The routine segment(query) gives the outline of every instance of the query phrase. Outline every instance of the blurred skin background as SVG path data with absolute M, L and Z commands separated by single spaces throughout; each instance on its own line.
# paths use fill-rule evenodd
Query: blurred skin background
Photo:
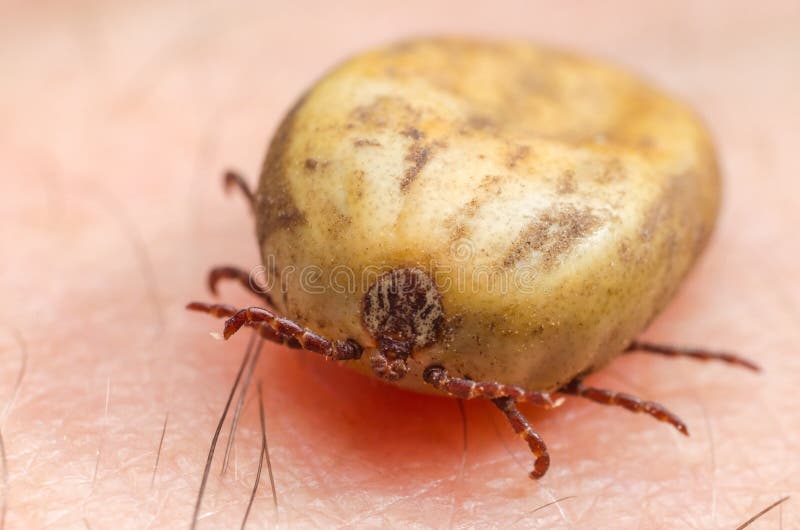
M 543 481 L 529 481 L 530 455 L 489 403 L 465 403 L 463 418 L 456 401 L 410 394 L 348 372 L 311 354 L 267 346 L 253 378 L 261 382 L 278 502 L 277 515 L 265 472 L 250 515 L 251 527 L 281 527 L 733 528 L 786 494 L 795 496 L 754 523 L 751 528 L 800 528 L 800 403 L 795 386 L 800 377 L 800 273 L 797 124 L 800 113 L 800 5 L 796 1 L 724 2 L 251 2 L 3 2 L 0 9 L 0 390 L 4 471 L 3 502 L 6 528 L 168 528 L 190 523 L 209 443 L 246 345 L 244 334 L 224 344 L 209 337 L 222 323 L 183 310 L 189 299 L 209 300 L 204 275 L 211 265 L 229 263 L 248 268 L 259 263 L 252 221 L 242 199 L 223 195 L 219 176 L 226 167 L 237 167 L 254 183 L 269 138 L 286 109 L 310 83 L 339 61 L 364 48 L 415 35 L 460 34 L 524 38 L 611 60 L 632 69 L 696 107 L 714 133 L 725 180 L 725 200 L 715 238 L 677 298 L 646 334 L 651 339 L 734 350 L 751 357 L 765 368 L 760 376 L 722 366 L 640 356 L 618 360 L 590 381 L 662 402 L 688 422 L 692 436 L 686 439 L 646 417 L 577 401 L 551 413 L 523 409 L 549 446 L 553 465 Z M 221 477 L 217 457 L 200 514 L 200 528 L 225 528 L 240 525 L 254 483 L 261 445 L 257 394 L 251 388 L 240 423 L 230 470 Z M 222 288 L 222 300 L 240 307 L 256 302 L 232 284 Z M 163 430 L 158 468 L 153 471 Z

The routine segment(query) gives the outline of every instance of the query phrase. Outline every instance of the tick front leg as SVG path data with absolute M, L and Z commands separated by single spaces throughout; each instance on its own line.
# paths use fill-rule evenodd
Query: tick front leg
M 189 310 L 206 313 L 217 318 L 228 318 L 236 313 L 239 310 L 233 306 L 226 304 L 211 304 L 200 302 L 191 302 L 185 308 Z M 258 333 L 261 338 L 273 342 L 292 348 L 299 349 L 303 348 L 294 338 L 286 339 L 282 337 L 269 326 L 263 323 L 255 323 L 248 325 Z
M 605 405 L 620 406 L 632 412 L 643 412 L 663 422 L 669 423 L 682 433 L 688 436 L 688 429 L 682 420 L 676 415 L 658 403 L 643 400 L 630 394 L 621 393 L 610 390 L 584 386 L 581 378 L 577 378 L 558 390 L 562 393 L 577 396 Z
M 341 341 L 332 341 L 312 331 L 289 319 L 280 316 L 268 309 L 256 307 L 252 307 L 238 311 L 225 322 L 223 335 L 226 340 L 244 326 L 262 323 L 268 326 L 282 338 L 296 340 L 303 349 L 320 354 L 331 360 L 352 360 L 359 359 L 363 352 L 362 346 L 352 339 Z
M 223 335 L 226 340 L 242 327 L 246 326 L 254 328 L 265 338 L 297 348 L 320 354 L 331 360 L 355 360 L 360 358 L 363 352 L 362 346 L 352 339 L 341 341 L 332 341 L 288 319 L 279 316 L 269 310 L 255 307 L 239 310 L 224 304 L 208 304 L 200 302 L 193 302 L 187 305 L 187 309 L 203 312 L 219 317 L 229 317 L 225 324 Z
M 249 291 L 265 301 L 270 307 L 275 307 L 271 297 L 264 287 L 256 285 L 248 272 L 240 268 L 233 266 L 218 266 L 210 269 L 207 280 L 209 289 L 213 295 L 217 296 L 217 285 L 220 280 L 234 280 Z
M 255 195 L 244 178 L 239 173 L 229 170 L 224 173 L 223 181 L 225 189 L 228 193 L 233 188 L 237 188 L 246 199 L 253 214 L 256 214 L 255 201 Z
M 625 351 L 629 353 L 643 352 L 652 353 L 673 357 L 685 357 L 702 361 L 719 361 L 733 365 L 740 366 L 753 371 L 760 371 L 760 367 L 756 364 L 749 360 L 731 353 L 707 350 L 696 348 L 687 348 L 668 345 L 656 344 L 643 341 L 634 341 Z

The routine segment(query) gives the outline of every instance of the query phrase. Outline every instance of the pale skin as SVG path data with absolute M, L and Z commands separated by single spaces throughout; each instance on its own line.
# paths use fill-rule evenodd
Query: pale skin
M 83 5 L 21 12 L 5 19 L 0 108 L 1 249 L 0 392 L 8 406 L 0 424 L 8 465 L 6 527 L 119 528 L 189 526 L 209 443 L 247 344 L 246 332 L 224 343 L 210 337 L 223 323 L 182 309 L 190 299 L 213 300 L 204 287 L 206 271 L 215 264 L 257 265 L 259 255 L 246 202 L 222 193 L 221 171 L 232 164 L 254 181 L 269 134 L 298 92 L 332 63 L 355 50 L 410 33 L 482 29 L 488 14 L 461 8 L 454 26 L 452 6 L 428 7 L 423 22 L 407 7 L 300 8 L 280 13 L 204 8 L 189 16 L 161 3 L 158 8 Z M 765 370 L 759 375 L 721 365 L 636 355 L 617 360 L 589 382 L 663 402 L 689 425 L 689 439 L 650 418 L 573 399 L 555 412 L 520 406 L 548 444 L 553 464 L 539 483 L 528 478 L 532 457 L 491 403 L 465 402 L 467 442 L 457 400 L 411 394 L 340 368 L 311 354 L 266 345 L 253 378 L 263 384 L 265 415 L 282 527 L 378 526 L 624 528 L 733 528 L 786 494 L 794 497 L 766 515 L 752 528 L 798 527 L 800 420 L 797 403 L 800 296 L 796 234 L 798 162 L 792 137 L 797 109 L 797 8 L 742 4 L 721 21 L 716 13 L 641 7 L 641 30 L 620 31 L 622 4 L 616 12 L 492 14 L 495 31 L 534 36 L 600 54 L 644 72 L 698 107 L 715 137 L 722 164 L 725 191 L 719 226 L 706 252 L 677 297 L 645 334 L 653 340 L 730 349 L 754 358 Z M 201 510 L 199 528 L 225 528 L 241 524 L 255 476 L 261 441 L 255 385 L 245 403 L 229 472 L 219 479 L 226 426 Z M 266 468 L 249 518 L 253 528 L 273 524 L 275 517 Z M 220 288 L 221 301 L 242 307 L 259 301 L 233 284 Z M 373 18 L 366 33 L 343 30 L 358 10 Z M 154 480 L 153 470 L 166 415 L 168 423 Z M 311 36 L 290 46 L 299 26 Z M 23 350 L 28 361 L 17 388 Z

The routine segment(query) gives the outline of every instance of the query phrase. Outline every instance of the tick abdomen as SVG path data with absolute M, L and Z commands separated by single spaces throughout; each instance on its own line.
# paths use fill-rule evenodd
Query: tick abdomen
M 718 181 L 713 151 L 702 126 L 688 108 L 613 67 L 521 43 L 485 44 L 462 40 L 427 40 L 391 47 L 358 56 L 335 69 L 307 92 L 285 119 L 270 148 L 257 194 L 258 236 L 264 261 L 283 293 L 274 297 L 277 307 L 289 317 L 307 322 L 331 337 L 352 337 L 369 348 L 377 342 L 362 320 L 364 297 L 380 274 L 393 269 L 422 269 L 431 277 L 440 296 L 445 320 L 436 340 L 412 352 L 408 375 L 397 384 L 426 391 L 420 372 L 431 363 L 446 366 L 451 374 L 544 390 L 558 388 L 578 374 L 599 367 L 623 350 L 668 301 L 703 247 L 714 224 L 718 200 Z M 366 357 L 355 366 L 371 371 Z

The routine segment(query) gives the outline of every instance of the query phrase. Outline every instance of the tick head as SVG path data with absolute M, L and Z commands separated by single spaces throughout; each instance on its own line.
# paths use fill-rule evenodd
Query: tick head
M 378 277 L 365 294 L 362 301 L 361 316 L 364 327 L 375 339 L 378 344 L 392 342 L 406 343 L 411 349 L 421 348 L 434 343 L 441 337 L 445 321 L 445 315 L 440 294 L 433 280 L 422 268 L 396 268 Z

